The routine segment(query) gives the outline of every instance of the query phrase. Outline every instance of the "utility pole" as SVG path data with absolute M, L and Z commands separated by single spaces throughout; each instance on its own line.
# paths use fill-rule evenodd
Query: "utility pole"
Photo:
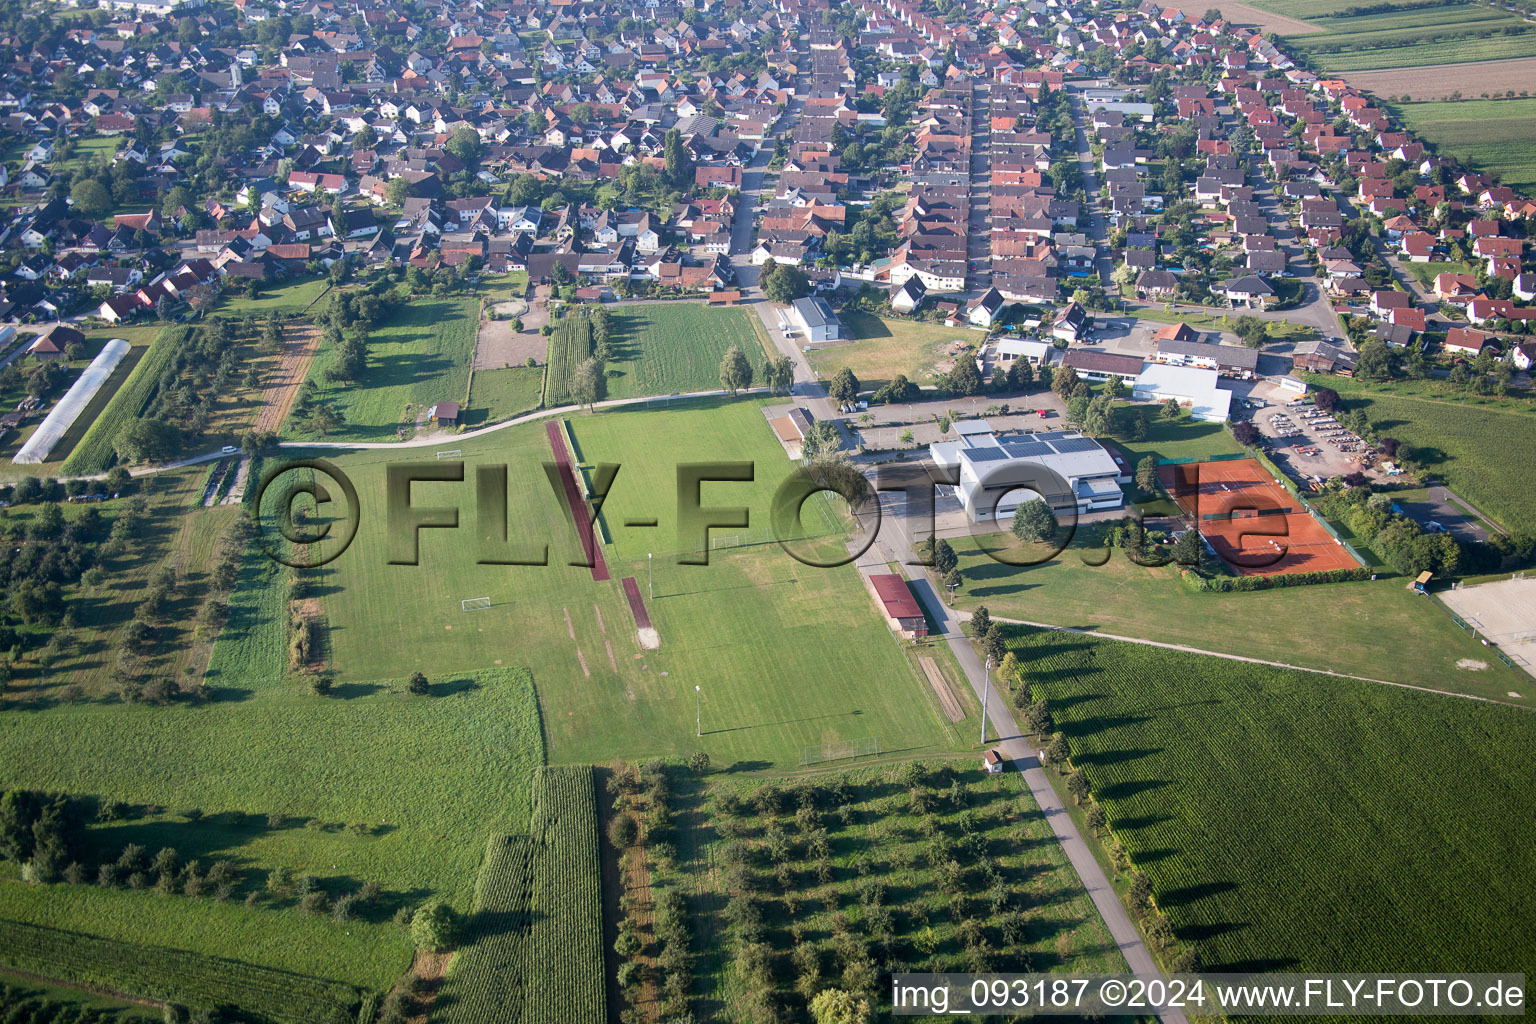
M 701 689 L 699 685 L 696 685 L 696 737 L 702 737 L 701 720 Z
M 986 660 L 984 675 L 983 700 L 981 727 L 981 742 L 984 747 L 987 740 L 987 723 L 988 697 L 990 689 L 990 669 L 991 659 L 989 654 Z
M 648 553 L 648 598 L 653 601 L 654 600 L 653 579 L 653 571 L 652 567 L 653 561 L 653 553 Z

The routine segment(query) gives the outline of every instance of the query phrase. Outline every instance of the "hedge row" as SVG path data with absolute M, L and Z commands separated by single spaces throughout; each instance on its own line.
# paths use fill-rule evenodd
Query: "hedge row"
M 137 944 L 0 919 L 0 966 L 87 986 L 97 986 L 160 1001 L 179 1003 L 199 1010 L 233 1005 L 252 1020 L 274 1024 L 355 1024 L 364 994 L 350 986 L 328 980 L 175 949 Z
M 1205 578 L 1187 570 L 1180 571 L 1183 578 L 1198 590 L 1217 593 L 1255 591 L 1288 587 L 1369 580 L 1376 572 L 1366 567 L 1349 568 L 1305 573 Z

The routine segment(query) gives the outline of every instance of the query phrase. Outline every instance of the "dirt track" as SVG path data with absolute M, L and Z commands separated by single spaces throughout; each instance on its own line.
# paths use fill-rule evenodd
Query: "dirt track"
M 283 346 L 276 369 L 266 383 L 263 396 L 263 404 L 256 421 L 255 430 L 277 432 L 286 418 L 295 400 L 300 386 L 307 376 L 320 339 L 320 332 L 316 327 L 306 324 L 285 329 Z
M 1536 91 L 1536 56 L 1455 64 L 1346 72 L 1337 75 L 1356 87 L 1383 96 L 1409 95 L 1415 101 L 1441 100 L 1458 91 L 1470 98 L 1485 92 L 1526 89 Z

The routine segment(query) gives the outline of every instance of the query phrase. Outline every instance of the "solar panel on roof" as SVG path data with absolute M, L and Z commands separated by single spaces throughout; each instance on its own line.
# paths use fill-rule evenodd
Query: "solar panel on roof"
M 1052 448 L 1048 445 L 1035 441 L 1004 444 L 1004 451 L 1013 458 L 1035 458 L 1053 454 Z
M 1002 448 L 986 447 L 982 448 L 969 449 L 965 451 L 966 456 L 975 462 L 1005 461 L 1009 456 Z
M 1064 454 L 1085 452 L 1097 450 L 1100 446 L 1093 439 L 1083 437 L 1065 438 L 1053 441 L 1052 446 L 1059 452 Z
M 1069 432 L 1057 430 L 1055 431 L 1045 431 L 1034 434 L 1035 439 L 1040 440 L 1049 441 L 1068 436 Z

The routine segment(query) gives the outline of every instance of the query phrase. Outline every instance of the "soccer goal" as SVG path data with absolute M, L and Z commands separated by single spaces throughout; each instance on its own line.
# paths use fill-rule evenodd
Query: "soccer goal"
M 476 598 L 465 599 L 461 601 L 461 609 L 464 611 L 486 610 L 492 607 L 492 601 L 490 597 L 478 597 Z
M 436 459 L 440 461 L 445 460 L 458 459 L 462 459 L 462 451 L 457 448 L 452 450 L 441 450 L 436 452 Z
M 741 546 L 741 537 L 738 535 L 728 535 L 726 536 L 712 536 L 710 539 L 710 546 L 715 549 L 730 548 Z

